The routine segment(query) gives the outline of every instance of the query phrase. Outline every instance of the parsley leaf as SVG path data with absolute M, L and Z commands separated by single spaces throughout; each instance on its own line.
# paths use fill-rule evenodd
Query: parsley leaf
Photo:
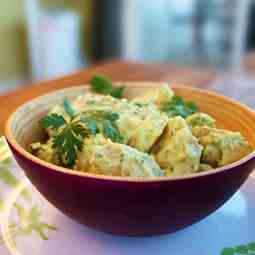
M 235 254 L 235 250 L 232 248 L 226 248 L 222 250 L 221 255 L 234 255 Z
M 107 77 L 103 76 L 102 76 L 97 75 L 93 76 L 90 82 L 92 91 L 102 94 L 106 94 L 106 95 L 111 93 L 113 89 L 112 83 Z
M 112 96 L 116 98 L 120 98 L 119 99 L 123 97 L 124 91 L 126 90 L 126 86 L 120 86 L 116 88 L 112 90 L 113 91 L 109 94 Z
M 63 103 L 65 112 L 70 116 L 70 120 L 66 121 L 63 116 L 56 113 L 53 113 L 44 117 L 39 123 L 45 128 L 49 128 L 53 129 L 57 131 L 53 138 L 53 147 L 56 151 L 60 160 L 63 164 L 65 166 L 72 168 L 75 164 L 77 157 L 77 152 L 83 150 L 84 144 L 84 138 L 89 137 L 90 133 L 94 135 L 98 133 L 102 133 L 105 137 L 110 139 L 114 142 L 122 142 L 122 138 L 118 129 L 116 122 L 120 116 L 116 113 L 107 111 L 102 111 L 94 110 L 83 112 L 76 116 L 70 104 L 66 98 Z
M 63 116 L 56 113 L 52 113 L 51 115 L 48 115 L 42 118 L 39 122 L 44 128 L 50 128 L 54 130 L 56 130 L 63 126 L 67 124 Z
M 63 104 L 65 112 L 69 115 L 69 116 L 72 120 L 75 116 L 75 112 L 71 105 L 71 103 L 67 100 L 69 99 L 65 98 Z
M 255 254 L 255 242 L 253 243 L 249 243 L 246 245 L 241 245 L 236 247 L 230 248 L 232 247 L 225 248 L 221 251 L 221 255 L 229 255 L 242 254 L 246 255 L 245 254 L 249 255 L 247 254 Z
M 98 129 L 96 120 L 92 119 L 94 118 L 88 117 L 81 117 L 81 120 L 86 126 L 92 135 L 93 134 L 97 134 L 99 131 Z
M 249 250 L 255 252 L 255 242 L 253 243 L 249 243 L 247 246 Z
M 185 103 L 182 97 L 178 96 L 174 96 L 170 101 L 166 103 L 161 106 L 161 110 L 167 114 L 170 118 L 177 116 L 181 116 L 181 117 L 185 118 L 192 114 L 196 113 L 198 110 L 197 106 L 192 102 L 190 101 Z
M 110 79 L 104 76 L 99 75 L 94 75 L 90 81 L 91 89 L 91 90 L 97 93 L 106 95 L 110 95 L 113 97 L 118 98 L 122 98 L 123 96 L 123 94 L 126 88 L 126 86 L 122 86 L 116 87 L 114 88 L 112 83 Z
M 108 120 L 104 120 L 106 121 L 103 121 L 102 126 L 104 136 L 110 139 L 114 142 L 122 143 L 120 142 L 122 142 L 122 138 L 115 123 Z
M 83 147 L 83 139 L 89 135 L 87 131 L 81 124 L 76 121 L 77 122 L 71 122 L 63 129 L 56 135 L 54 136 L 53 141 L 53 148 L 55 148 L 58 154 L 66 166 L 71 167 L 75 164 L 75 161 L 77 157 L 77 151 L 82 151 Z
M 105 137 L 110 139 L 114 142 L 122 143 L 122 137 L 117 126 L 116 121 L 118 120 L 119 116 L 117 113 L 113 112 L 106 111 L 92 110 L 93 111 L 88 111 L 81 113 L 84 115 L 81 117 L 81 121 L 86 124 L 89 129 L 93 129 L 93 131 L 98 131 L 95 133 L 102 133 Z
M 186 107 L 188 108 L 191 113 L 195 113 L 198 112 L 198 108 L 194 102 L 190 101 L 186 103 Z

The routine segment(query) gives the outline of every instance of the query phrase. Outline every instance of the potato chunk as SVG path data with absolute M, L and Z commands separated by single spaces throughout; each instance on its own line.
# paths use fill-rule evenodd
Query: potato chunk
M 161 168 L 166 169 L 166 172 L 171 175 L 182 175 L 194 173 L 198 171 L 199 167 L 202 148 L 203 147 L 198 144 L 198 140 L 193 136 L 184 119 L 178 116 L 169 120 L 166 128 L 158 144 L 154 146 L 152 151 L 158 164 L 159 164 Z
M 214 167 L 223 166 L 237 161 L 248 154 L 253 150 L 250 145 L 239 132 L 234 132 L 226 130 L 219 129 L 213 128 L 198 127 L 193 130 L 193 134 L 199 139 L 199 143 L 204 147 L 201 162 L 209 164 Z
M 164 83 L 160 83 L 158 88 L 150 89 L 146 92 L 145 92 L 143 96 L 138 97 L 133 100 L 133 102 L 138 103 L 152 103 L 159 107 L 163 104 L 171 100 L 174 95 L 174 93 L 173 91 L 168 84 Z
M 94 137 L 90 139 L 87 139 L 86 144 L 83 151 L 79 154 L 75 169 L 81 171 L 98 174 L 117 176 L 149 177 L 158 176 L 164 175 L 164 173 L 157 164 L 152 157 L 145 153 L 139 151 L 126 145 L 114 143 L 107 139 L 99 138 L 96 142 Z

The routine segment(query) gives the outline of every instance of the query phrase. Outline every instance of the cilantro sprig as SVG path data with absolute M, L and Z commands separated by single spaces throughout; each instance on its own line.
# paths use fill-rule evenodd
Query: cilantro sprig
M 174 96 L 171 100 L 161 106 L 161 110 L 166 113 L 169 117 L 181 116 L 181 117 L 185 118 L 192 114 L 196 113 L 198 111 L 198 107 L 194 103 L 190 101 L 188 102 L 184 102 L 183 98 L 180 96 Z
M 104 76 L 98 75 L 94 75 L 90 81 L 91 89 L 93 91 L 100 94 L 109 95 L 116 98 L 122 98 L 126 88 L 126 86 L 113 87 L 113 85 L 110 79 Z
M 40 120 L 40 124 L 45 128 L 51 129 L 57 131 L 53 138 L 53 147 L 56 151 L 60 159 L 64 166 L 70 167 L 74 167 L 78 152 L 83 150 L 84 144 L 84 139 L 90 135 L 94 135 L 98 133 L 102 133 L 105 137 L 110 139 L 114 142 L 121 142 L 122 138 L 119 132 L 116 122 L 119 117 L 120 116 L 116 113 L 105 111 L 95 111 L 97 110 L 83 112 L 80 114 L 76 114 L 75 111 L 69 101 L 66 98 L 63 103 L 64 110 L 69 118 L 65 118 L 61 115 L 57 113 L 53 113 L 44 117 Z

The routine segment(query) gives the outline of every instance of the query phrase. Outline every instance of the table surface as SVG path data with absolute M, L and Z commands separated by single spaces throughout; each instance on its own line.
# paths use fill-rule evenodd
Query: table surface
M 200 88 L 217 90 L 224 94 L 235 97 L 240 100 L 245 99 L 249 101 L 245 103 L 255 102 L 255 89 L 253 89 L 253 80 L 247 79 L 245 83 L 243 78 L 240 82 L 240 76 L 235 77 L 232 75 L 225 75 L 221 73 L 210 70 L 193 70 L 189 68 L 181 68 L 171 64 L 145 64 L 131 63 L 116 61 L 111 61 L 98 65 L 92 66 L 86 69 L 71 75 L 58 79 L 41 82 L 32 86 L 27 86 L 4 95 L 0 96 L 0 134 L 3 134 L 5 122 L 12 111 L 20 105 L 30 99 L 40 95 L 54 90 L 72 86 L 86 84 L 95 73 L 107 75 L 115 81 L 163 81 L 171 83 L 200 87 Z M 243 93 L 240 93 L 240 86 L 242 89 Z M 247 84 L 246 89 L 244 89 L 244 84 Z

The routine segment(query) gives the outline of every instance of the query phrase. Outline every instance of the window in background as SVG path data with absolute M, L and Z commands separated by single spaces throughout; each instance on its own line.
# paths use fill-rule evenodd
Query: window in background
M 114 8 L 104 8 L 104 16 L 98 14 L 95 8 L 94 18 L 100 23 L 100 31 L 94 30 L 92 31 L 98 35 L 101 31 L 100 42 L 104 44 L 104 47 L 95 49 L 101 52 L 97 59 L 102 59 L 110 57 L 122 57 L 126 59 L 151 62 L 169 62 L 184 65 L 194 65 L 206 67 L 223 68 L 238 67 L 243 52 L 246 27 L 246 21 L 248 4 L 247 0 L 240 1 L 236 0 L 185 0 L 181 1 L 175 0 L 159 0 L 155 1 L 137 0 L 111 0 L 103 3 L 106 7 L 108 5 Z M 95 4 L 100 7 L 99 0 Z M 118 47 L 118 52 L 113 49 Z M 118 1 L 118 5 L 114 4 Z

